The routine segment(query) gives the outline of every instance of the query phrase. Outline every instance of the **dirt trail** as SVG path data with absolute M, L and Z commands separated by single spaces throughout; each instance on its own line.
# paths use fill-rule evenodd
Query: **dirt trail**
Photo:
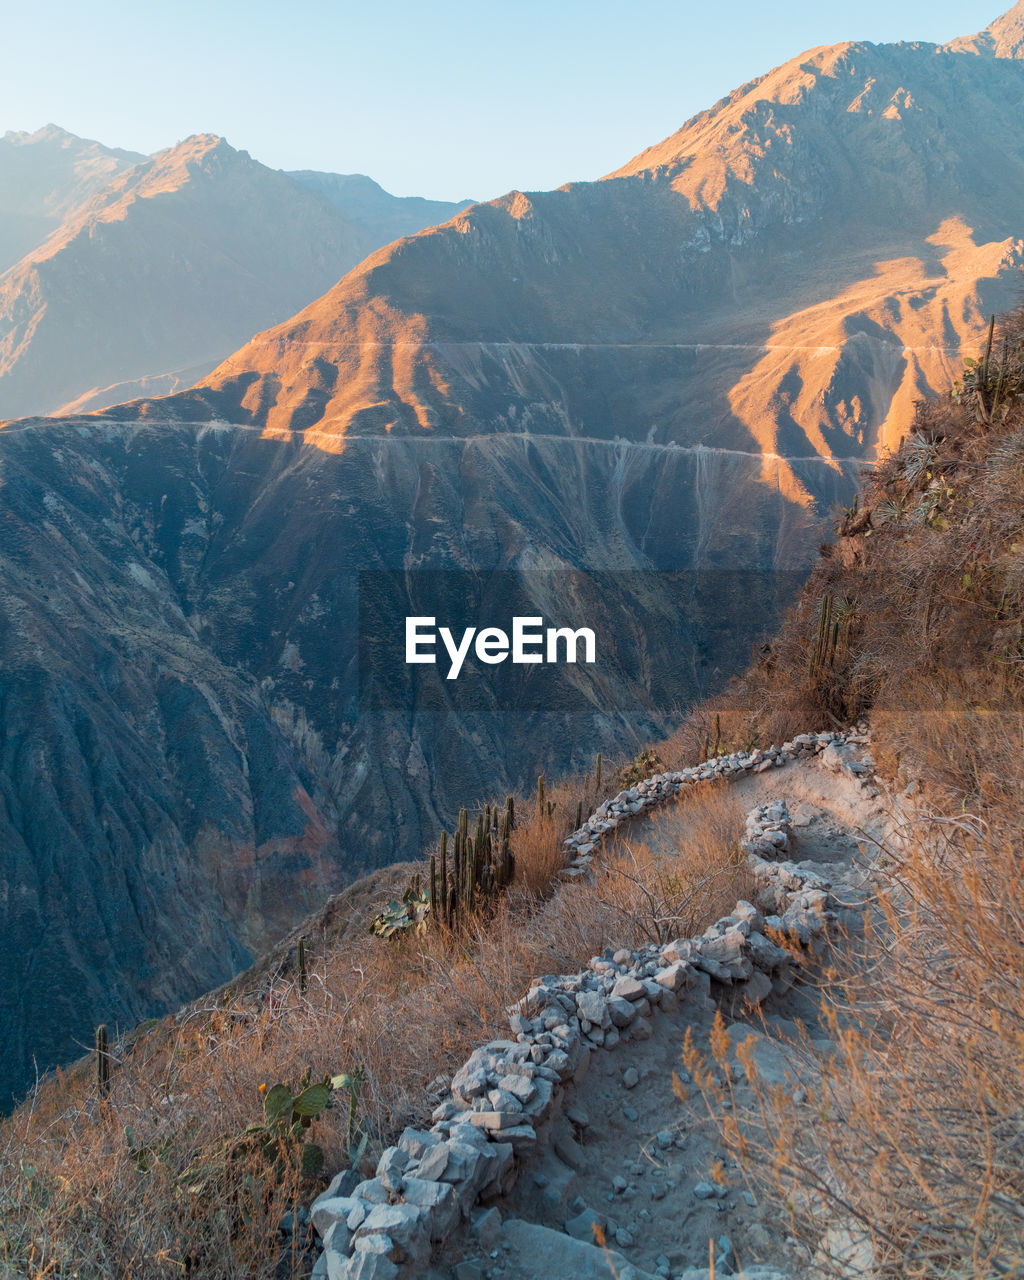
M 721 1008 L 735 1044 L 756 1035 L 755 1059 L 763 1079 L 797 1091 L 818 1054 L 830 1051 L 820 1024 L 822 997 L 805 978 L 783 995 L 771 995 L 758 1010 L 696 994 L 675 1013 L 656 1017 L 649 1040 L 624 1040 L 614 1051 L 594 1053 L 586 1078 L 573 1088 L 553 1151 L 528 1160 L 513 1192 L 496 1207 L 505 1224 L 498 1235 L 498 1216 L 481 1217 L 481 1235 L 451 1260 L 457 1280 L 537 1280 L 554 1266 L 559 1280 L 615 1275 L 622 1278 L 706 1276 L 712 1240 L 720 1276 L 740 1265 L 761 1279 L 805 1274 L 809 1258 L 787 1234 L 785 1223 L 761 1203 L 723 1152 L 705 1103 L 693 1087 L 682 1100 L 674 1091 L 673 1072 L 685 1087 L 689 1079 L 680 1055 L 688 1028 L 698 1049 L 710 1056 L 708 1039 L 716 1009 Z M 869 888 L 872 841 L 885 833 L 886 815 L 874 789 L 813 759 L 732 783 L 732 793 L 743 812 L 774 799 L 787 802 L 792 821 L 790 860 L 831 880 L 835 897 L 847 905 L 840 923 L 856 934 Z M 668 854 L 678 845 L 682 815 L 669 804 L 632 824 L 622 838 Z M 602 1223 L 610 1254 L 575 1245 L 573 1236 L 592 1242 L 592 1219 Z M 723 1164 L 728 1188 L 722 1188 L 711 1175 L 717 1162 Z M 555 1238 L 524 1226 L 532 1223 L 570 1234 Z M 748 1087 L 735 1084 L 737 1105 L 753 1100 Z M 803 1053 L 794 1046 L 801 1028 L 807 1029 Z

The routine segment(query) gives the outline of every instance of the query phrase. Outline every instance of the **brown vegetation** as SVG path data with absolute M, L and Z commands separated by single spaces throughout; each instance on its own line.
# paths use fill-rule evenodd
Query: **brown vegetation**
M 519 876 L 511 891 L 456 933 L 428 929 L 391 942 L 372 937 L 351 927 L 336 918 L 332 927 L 345 944 L 333 945 L 326 932 L 308 939 L 309 966 L 305 993 L 294 971 L 258 969 L 254 986 L 240 982 L 115 1049 L 116 1064 L 108 1097 L 100 1102 L 89 1069 L 48 1080 L 0 1132 L 0 1274 L 23 1277 L 101 1275 L 143 1278 L 187 1275 L 259 1277 L 282 1273 L 276 1224 L 287 1211 L 310 1200 L 318 1188 L 286 1163 L 239 1143 L 247 1126 L 261 1117 L 261 1086 L 363 1069 L 357 1128 L 370 1135 L 369 1159 L 405 1124 L 428 1120 L 432 1078 L 453 1071 L 479 1042 L 507 1032 L 506 1007 L 521 997 L 535 973 L 573 971 L 602 949 L 672 931 L 691 932 L 721 914 L 747 886 L 737 847 L 742 820 L 723 792 L 693 793 L 677 801 L 677 851 L 657 854 L 624 843 L 593 882 L 571 884 L 552 894 L 551 875 L 564 863 L 560 842 L 574 822 L 580 786 L 593 787 L 593 778 L 547 789 L 543 816 L 520 800 L 516 848 Z M 349 1157 L 345 1099 L 313 1124 L 310 1135 L 324 1147 L 327 1171 L 345 1167 Z M 305 1274 L 297 1255 L 290 1274 Z
M 760 1104 L 754 1115 L 725 1115 L 724 1135 L 750 1176 L 766 1185 L 813 1248 L 832 1230 L 833 1254 L 817 1259 L 827 1274 L 971 1279 L 1024 1275 L 1024 875 L 1019 836 L 1024 815 L 1024 392 L 1024 310 L 1006 322 L 1002 339 L 944 405 L 921 405 L 914 430 L 896 453 L 876 467 L 862 508 L 848 512 L 796 610 L 764 661 L 729 695 L 728 713 L 747 716 L 768 738 L 870 711 L 880 766 L 899 785 L 911 783 L 909 821 L 895 846 L 881 851 L 877 916 L 865 939 L 838 948 L 820 981 L 829 1004 L 834 1054 L 807 1075 L 805 1104 L 760 1084 L 750 1059 L 745 1063 Z M 701 1083 L 714 1094 L 732 1086 L 716 1082 L 706 1064 Z M 833 603 L 828 634 L 820 626 L 826 599 Z

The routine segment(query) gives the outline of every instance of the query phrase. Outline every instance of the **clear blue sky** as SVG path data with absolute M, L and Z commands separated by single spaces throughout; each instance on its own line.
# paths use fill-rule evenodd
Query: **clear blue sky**
M 45 6 L 7 3 L 3 19 L 4 69 L 0 86 L 0 129 L 35 129 L 50 121 L 110 144 L 150 153 L 195 132 L 216 132 L 270 166 L 368 173 L 394 193 L 485 200 L 513 188 L 546 189 L 570 180 L 595 178 L 616 167 L 740 84 L 811 46 L 848 39 L 944 41 L 985 27 L 1011 0 L 864 0 L 854 3 L 653 0 L 337 0 L 57 0 Z

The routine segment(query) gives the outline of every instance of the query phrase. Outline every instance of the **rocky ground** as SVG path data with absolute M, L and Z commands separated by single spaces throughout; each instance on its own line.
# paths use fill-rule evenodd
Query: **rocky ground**
M 691 1280 L 741 1272 L 752 1280 L 785 1280 L 814 1276 L 812 1259 L 723 1151 L 710 1105 L 693 1085 L 682 1056 L 688 1030 L 696 1048 L 710 1058 L 709 1036 L 717 1010 L 722 1010 L 734 1046 L 754 1036 L 754 1058 L 761 1078 L 800 1095 L 819 1055 L 829 1051 L 821 1017 L 825 998 L 809 968 L 787 991 L 776 988 L 757 1005 L 750 1002 L 754 983 L 743 984 L 743 997 L 716 983 L 689 992 L 674 1011 L 632 1021 L 612 1052 L 593 1052 L 585 1075 L 570 1085 L 550 1142 L 519 1148 L 520 1173 L 511 1191 L 474 1211 L 468 1228 L 448 1240 L 430 1262 L 411 1270 L 432 1280 L 531 1280 L 554 1273 L 562 1280 L 614 1276 L 621 1280 L 655 1277 Z M 873 785 L 834 762 L 834 772 L 819 757 L 739 779 L 731 788 L 741 808 L 779 814 L 778 801 L 786 804 L 789 863 L 829 881 L 841 929 L 856 935 L 870 891 L 872 841 L 882 835 L 886 814 Z M 620 836 L 668 852 L 678 837 L 678 812 L 670 804 L 634 821 Z M 734 1083 L 730 1105 L 741 1110 L 754 1099 L 731 1049 Z M 626 970 L 636 960 L 633 952 L 606 953 L 606 964 Z

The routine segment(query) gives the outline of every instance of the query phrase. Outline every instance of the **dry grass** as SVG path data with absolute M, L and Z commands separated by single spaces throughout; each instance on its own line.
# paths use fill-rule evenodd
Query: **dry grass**
M 606 857 L 593 895 L 608 914 L 611 935 L 631 944 L 660 943 L 701 933 L 708 923 L 728 913 L 739 898 L 749 897 L 755 887 L 740 846 L 744 816 L 725 783 L 688 792 L 653 819 L 644 842 L 635 842 L 626 837 L 615 842 Z M 678 851 L 685 850 L 685 858 L 681 860 Z
M 1024 410 L 1018 397 L 982 423 L 966 394 L 960 400 L 922 407 L 910 440 L 878 467 L 863 508 L 844 517 L 837 544 L 823 560 L 770 653 L 725 699 L 725 711 L 745 713 L 766 741 L 870 711 L 878 764 L 898 788 L 912 782 L 917 814 L 897 847 L 883 851 L 878 915 L 866 938 L 849 942 L 820 979 L 835 1051 L 808 1074 L 805 1103 L 761 1084 L 747 1058 L 757 1104 L 753 1114 L 721 1113 L 724 1138 L 814 1251 L 830 1229 L 844 1235 L 851 1252 L 844 1263 L 819 1255 L 821 1273 L 882 1279 L 982 1280 L 1024 1274 L 1024 863 L 1020 844 L 1024 818 Z M 817 629 L 824 597 L 844 609 L 824 662 Z M 731 1084 L 719 1085 L 705 1063 L 702 1086 L 718 1098 Z M 1024 310 L 1006 326 L 1019 355 Z M 717 1038 L 720 1058 L 728 1051 L 724 1030 Z
M 735 852 L 742 822 L 723 794 L 694 791 L 675 807 L 658 850 L 622 847 L 592 884 L 569 884 L 552 896 L 548 872 L 560 865 L 560 840 L 574 824 L 579 779 L 547 791 L 556 809 L 542 818 L 521 803 L 516 848 L 521 877 L 502 900 L 455 935 L 432 931 L 390 943 L 344 927 L 345 944 L 334 946 L 326 930 L 307 941 L 311 961 L 306 993 L 280 971 L 263 974 L 255 991 L 236 983 L 220 999 L 141 1035 L 115 1071 L 110 1096 L 100 1104 L 87 1071 L 48 1082 L 0 1131 L 0 1274 L 30 1278 L 116 1275 L 141 1280 L 183 1275 L 268 1277 L 290 1273 L 276 1256 L 276 1225 L 284 1212 L 314 1195 L 319 1185 L 281 1176 L 254 1156 L 230 1167 L 231 1177 L 213 1181 L 200 1197 L 189 1194 L 197 1162 L 207 1165 L 261 1113 L 260 1084 L 296 1083 L 307 1068 L 317 1077 L 362 1067 L 366 1074 L 358 1123 L 371 1137 L 367 1161 L 404 1125 L 428 1120 L 432 1078 L 452 1072 L 478 1043 L 507 1031 L 506 1007 L 520 998 L 537 973 L 574 971 L 599 951 L 669 932 L 697 931 L 731 905 L 746 883 Z M 323 1145 L 329 1171 L 346 1164 L 346 1113 L 339 1106 L 317 1121 L 310 1135 Z M 140 1167 L 131 1145 L 159 1152 Z
M 773 1194 L 813 1253 L 830 1229 L 853 1241 L 866 1277 L 965 1280 L 1024 1275 L 1024 865 L 1019 845 L 1024 799 L 1024 722 L 1017 723 L 1015 771 L 992 780 L 1003 799 L 987 813 L 921 821 L 905 851 L 887 850 L 879 918 L 867 937 L 820 977 L 835 1053 L 803 1076 L 807 1095 L 801 1106 L 787 1092 L 761 1084 L 748 1057 L 744 1064 L 756 1098 L 754 1113 L 721 1113 L 724 1138 L 751 1178 Z M 856 1261 L 818 1258 L 824 1275 L 857 1276 Z M 705 1072 L 702 1086 L 721 1100 L 723 1089 Z

